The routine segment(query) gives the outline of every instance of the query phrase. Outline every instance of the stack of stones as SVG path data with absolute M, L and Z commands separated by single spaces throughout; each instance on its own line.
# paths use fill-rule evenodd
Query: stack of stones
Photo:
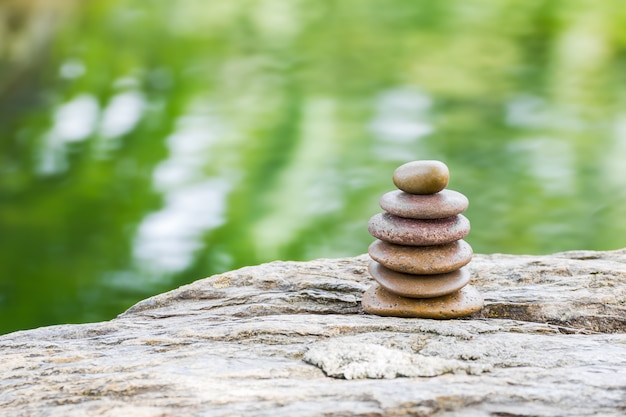
M 371 235 L 378 239 L 370 245 L 368 252 L 372 260 L 368 269 L 376 282 L 363 296 L 362 305 L 366 312 L 384 316 L 414 317 L 443 319 L 456 318 L 471 314 L 481 309 L 483 305 L 483 297 L 469 284 L 470 274 L 465 266 L 470 262 L 473 252 L 469 244 L 462 239 L 470 232 L 470 222 L 461 214 L 469 205 L 468 199 L 461 193 L 445 189 L 449 179 L 449 171 L 446 165 L 439 161 L 413 161 L 399 167 L 393 173 L 393 181 L 399 190 L 388 192 L 381 197 L 380 205 L 386 212 L 374 215 L 370 220 L 368 229 Z

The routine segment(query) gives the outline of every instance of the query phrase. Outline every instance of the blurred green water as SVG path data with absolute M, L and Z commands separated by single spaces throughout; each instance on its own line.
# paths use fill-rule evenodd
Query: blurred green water
M 393 188 L 390 177 L 396 166 L 414 159 L 442 159 L 451 169 L 450 187 L 469 196 L 472 232 L 467 239 L 477 253 L 546 253 L 574 249 L 614 249 L 626 246 L 626 11 L 619 1 L 457 0 L 426 1 L 386 0 L 243 0 L 234 2 L 109 0 L 67 1 L 48 7 L 27 7 L 17 1 L 0 6 L 0 150 L 0 333 L 50 324 L 110 319 L 140 299 L 215 273 L 278 259 L 302 260 L 363 254 L 373 239 L 366 232 L 367 219 L 378 211 L 377 197 Z

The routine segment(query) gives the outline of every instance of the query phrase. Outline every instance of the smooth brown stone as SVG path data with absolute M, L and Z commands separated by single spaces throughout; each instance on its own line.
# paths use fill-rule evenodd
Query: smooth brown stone
M 470 273 L 465 267 L 452 272 L 434 275 L 416 275 L 406 274 L 394 271 L 387 268 L 375 261 L 371 261 L 368 268 L 371 275 L 383 288 L 392 293 L 403 297 L 416 298 L 430 298 L 442 296 L 456 292 L 469 283 L 470 279 Z
M 411 194 L 399 190 L 395 190 L 384 194 L 379 201 L 380 207 L 384 210 L 399 217 L 419 219 L 435 219 L 449 217 L 464 212 L 467 208 L 469 204 L 467 197 L 456 191 L 446 189 L 434 194 L 419 195 Z
M 376 240 L 369 246 L 368 251 L 370 257 L 387 268 L 399 272 L 409 274 L 441 274 L 457 270 L 470 262 L 473 255 L 473 251 L 470 245 L 463 240 L 459 240 L 446 244 L 434 246 L 413 246 L 397 245 L 380 240 Z
M 362 307 L 368 313 L 383 316 L 389 316 L 413 318 L 448 319 L 463 317 L 479 311 L 483 306 L 483 298 L 473 286 L 467 285 L 457 292 L 440 297 L 420 299 L 401 297 L 393 294 L 376 284 L 375 284 L 362 295 Z
M 436 193 L 442 190 L 447 186 L 449 179 L 449 169 L 443 162 L 434 160 L 421 160 L 419 161 L 413 161 L 400 166 L 393 172 L 393 181 L 397 188 L 411 194 L 431 194 Z
M 470 223 L 468 219 L 461 214 L 441 219 L 429 219 L 423 220 L 402 218 L 388 213 L 379 213 L 370 218 L 368 225 L 368 230 L 371 235 L 377 238 L 387 242 L 403 245 L 418 246 L 426 246 L 439 245 L 452 242 L 463 238 L 470 232 Z

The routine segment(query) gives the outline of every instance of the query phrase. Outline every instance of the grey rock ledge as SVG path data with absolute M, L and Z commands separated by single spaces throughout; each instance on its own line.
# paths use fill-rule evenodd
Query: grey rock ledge
M 623 416 L 626 412 L 626 249 L 607 252 L 574 251 L 545 256 L 476 255 L 469 265 L 475 285 L 486 298 L 484 310 L 463 320 L 442 321 L 376 317 L 361 312 L 360 297 L 373 281 L 367 272 L 368 256 L 300 262 L 275 262 L 216 275 L 141 302 L 110 322 L 79 325 L 63 325 L 13 333 L 0 337 L 0 416 L 235 416 L 317 416 L 340 415 L 363 416 Z

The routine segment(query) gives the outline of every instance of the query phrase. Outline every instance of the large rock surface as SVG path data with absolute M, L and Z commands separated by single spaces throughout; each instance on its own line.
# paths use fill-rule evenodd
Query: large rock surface
M 544 256 L 476 255 L 470 265 L 474 285 L 485 295 L 486 305 L 481 312 L 467 319 L 446 321 L 376 317 L 362 313 L 359 298 L 372 281 L 367 272 L 368 257 L 317 260 L 309 262 L 276 262 L 217 275 L 143 301 L 109 322 L 80 325 L 64 325 L 13 333 L 0 337 L 0 416 L 11 416 L 295 416 L 349 415 L 364 416 L 622 416 L 626 414 L 626 250 L 607 252 L 577 251 Z

